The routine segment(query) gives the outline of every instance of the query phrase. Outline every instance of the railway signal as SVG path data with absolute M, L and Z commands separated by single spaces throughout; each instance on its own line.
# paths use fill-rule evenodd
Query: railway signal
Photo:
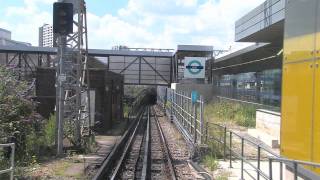
M 67 35 L 73 33 L 73 4 L 71 3 L 55 2 L 53 8 L 53 32 L 62 35 Z
M 56 127 L 57 125 L 56 137 L 57 155 L 60 156 L 63 154 L 63 143 L 64 137 L 67 137 L 76 148 L 81 148 L 82 144 L 81 138 L 85 135 L 91 135 L 90 128 L 91 123 L 90 112 L 90 100 L 89 81 L 85 82 L 85 78 L 89 79 L 89 71 L 87 66 L 88 54 L 87 20 L 86 13 L 86 5 L 84 0 L 58 0 L 60 1 L 53 4 L 53 32 L 57 34 L 58 38 L 58 57 L 56 71 Z M 63 132 L 64 126 L 65 122 L 71 130 Z

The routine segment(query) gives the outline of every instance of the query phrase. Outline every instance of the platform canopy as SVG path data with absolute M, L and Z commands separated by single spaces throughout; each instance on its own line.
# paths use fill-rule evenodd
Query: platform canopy
M 282 66 L 282 55 L 281 53 L 282 47 L 266 43 L 260 43 L 253 45 L 238 51 L 217 59 L 214 62 L 213 70 L 213 74 L 233 74 L 249 72 L 256 72 L 265 70 L 270 69 L 280 69 Z

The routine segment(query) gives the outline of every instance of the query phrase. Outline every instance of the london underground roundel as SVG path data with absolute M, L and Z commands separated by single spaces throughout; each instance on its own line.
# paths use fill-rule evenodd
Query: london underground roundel
M 186 57 L 185 60 L 185 69 L 184 74 L 185 78 L 204 78 L 205 74 L 205 58 L 193 57 Z

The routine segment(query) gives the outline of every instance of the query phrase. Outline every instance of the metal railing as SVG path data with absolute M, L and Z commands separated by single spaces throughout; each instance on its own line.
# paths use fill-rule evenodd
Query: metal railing
M 183 128 L 193 140 L 193 144 L 199 144 L 203 143 L 204 139 L 204 115 L 203 117 L 204 109 L 204 101 L 202 96 L 200 96 L 196 103 L 192 102 L 191 94 L 183 92 L 177 92 L 174 90 L 167 88 L 165 94 L 161 96 L 162 95 L 158 96 L 158 103 L 162 105 L 167 111 L 170 115 L 172 120 L 176 120 Z M 164 94 L 162 93 L 158 93 L 158 94 Z
M 284 165 L 292 171 L 295 180 L 299 177 L 303 178 L 306 177 L 306 173 L 312 174 L 313 172 L 306 170 L 309 168 L 320 168 L 320 164 L 318 163 L 295 160 L 284 158 L 274 152 L 264 144 L 254 140 L 241 134 L 229 129 L 225 126 L 218 124 L 210 123 L 206 123 L 205 134 L 205 144 L 209 145 L 214 142 L 218 143 L 218 146 L 213 146 L 221 152 L 224 160 L 229 160 L 229 167 L 233 169 L 233 162 L 238 159 L 240 162 L 241 179 L 245 179 L 245 172 L 251 179 L 255 179 L 259 180 L 262 179 L 271 180 L 275 179 L 284 180 L 284 172 L 283 174 Z M 256 175 L 248 171 L 249 168 L 253 169 L 253 171 Z M 265 167 L 263 168 L 261 167 L 264 162 Z M 277 162 L 277 166 L 273 165 Z M 277 172 L 278 174 L 274 173 Z
M 0 149 L 7 148 L 5 147 L 9 147 L 11 148 L 10 155 L 10 168 L 2 170 L 0 170 L 0 175 L 3 174 L 10 173 L 10 180 L 13 180 L 14 174 L 14 164 L 15 148 L 15 144 L 13 143 L 9 143 L 11 144 L 0 144 Z
M 320 164 L 317 163 L 293 160 L 284 158 L 277 154 L 264 144 L 239 132 L 230 129 L 226 126 L 220 124 L 204 122 L 204 118 L 203 114 L 204 110 L 204 103 L 202 97 L 198 100 L 196 104 L 192 104 L 190 95 L 183 92 L 177 92 L 168 88 L 160 88 L 158 91 L 158 103 L 164 107 L 170 116 L 176 120 L 181 124 L 185 131 L 189 133 L 194 139 L 194 143 L 206 144 L 210 150 L 210 148 L 220 152 L 222 157 L 226 162 L 227 158 L 231 169 L 235 163 L 240 163 L 240 175 L 241 179 L 245 179 L 245 173 L 248 178 L 260 180 L 261 179 L 271 180 L 275 179 L 284 180 L 284 166 L 291 170 L 295 180 L 299 177 L 303 178 L 306 177 L 305 173 L 314 173 L 307 169 L 314 168 L 320 169 Z M 200 140 L 196 139 L 199 135 Z
M 262 162 L 268 162 L 268 159 L 272 158 L 275 159 L 280 158 L 280 156 L 268 148 L 264 145 L 253 140 L 229 129 L 225 126 L 218 124 L 211 123 L 207 123 L 206 128 L 206 144 L 214 143 L 218 143 L 218 147 L 213 147 L 221 151 L 223 156 L 224 160 L 229 159 L 229 167 L 233 169 L 233 161 L 240 160 L 241 179 L 244 179 L 245 173 L 253 179 L 261 179 L 261 177 L 268 180 L 271 179 L 268 173 L 270 170 L 266 172 L 262 170 L 261 166 Z M 283 176 L 283 165 L 280 161 L 279 172 L 280 172 L 279 176 L 280 180 L 282 180 Z M 250 168 L 256 173 L 256 177 L 245 168 L 245 163 Z

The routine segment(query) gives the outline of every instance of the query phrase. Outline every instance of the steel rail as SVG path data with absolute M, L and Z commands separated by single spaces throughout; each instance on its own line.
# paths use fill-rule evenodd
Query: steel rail
M 150 122 L 150 115 L 151 115 L 150 111 L 150 107 L 148 107 L 148 111 L 147 128 L 145 138 L 146 138 L 144 150 L 143 169 L 142 167 L 141 179 L 144 180 L 152 178 L 150 176 L 151 173 L 149 173 L 151 168 L 150 167 L 151 163 L 150 159 L 151 145 L 150 147 L 151 138 L 150 140 L 151 135 Z
M 161 140 L 163 144 L 165 155 L 166 153 L 168 167 L 169 167 L 171 178 L 172 180 L 176 180 L 177 178 L 176 173 L 174 169 L 174 166 L 172 162 L 172 156 L 171 156 L 167 141 L 164 135 L 162 128 L 160 124 L 154 108 L 152 108 L 153 112 L 154 112 L 154 116 L 158 129 L 160 133 Z
M 133 143 L 141 124 L 141 122 L 144 116 L 144 112 L 143 114 L 140 118 L 131 136 L 128 141 L 122 154 L 119 161 L 118 162 L 114 171 L 113 172 L 111 177 L 110 180 L 113 180 L 118 179 L 119 176 L 121 172 L 121 169 L 129 152 L 130 148 L 131 148 Z
M 101 180 L 106 179 L 106 176 L 110 175 L 112 171 L 112 169 L 116 163 L 118 159 L 120 154 L 119 152 L 121 152 L 123 147 L 126 146 L 128 140 L 131 136 L 133 130 L 135 130 L 140 123 L 142 118 L 143 118 L 144 110 L 141 110 L 138 115 L 135 121 L 133 121 L 128 129 L 122 137 L 120 141 L 113 149 L 109 155 L 107 156 L 102 165 L 95 176 L 94 176 L 93 180 Z

